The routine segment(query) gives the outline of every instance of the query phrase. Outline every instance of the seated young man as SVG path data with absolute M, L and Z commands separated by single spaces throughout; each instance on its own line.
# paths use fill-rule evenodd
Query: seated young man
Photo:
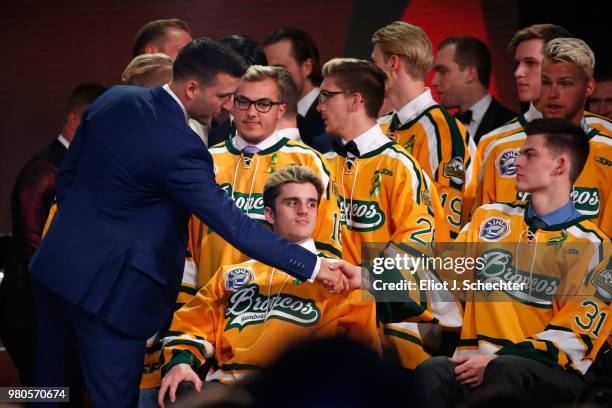
M 516 161 L 517 191 L 530 193 L 531 201 L 517 201 L 513 203 L 492 203 L 479 207 L 456 241 L 466 245 L 471 257 L 482 257 L 484 262 L 469 279 L 473 282 L 497 283 L 500 288 L 468 293 L 460 341 L 453 358 L 435 357 L 420 365 L 415 372 L 415 388 L 422 407 L 454 406 L 474 389 L 481 386 L 514 387 L 527 390 L 544 385 L 565 392 L 570 400 L 578 395 L 586 385 L 588 378 L 585 374 L 608 336 L 612 326 L 610 303 L 612 296 L 610 281 L 610 241 L 597 226 L 576 210 L 570 196 L 572 187 L 582 170 L 589 154 L 589 142 L 583 129 L 563 119 L 538 119 L 527 124 L 525 131 L 527 136 Z
M 162 383 L 159 394 L 160 405 L 169 389 L 171 401 L 179 382 L 191 380 L 199 391 L 203 385 L 195 371 L 202 371 L 203 364 L 208 369 L 205 380 L 230 383 L 260 367 L 265 366 L 287 347 L 305 337 L 321 337 L 342 334 L 357 338 L 378 350 L 375 303 L 361 301 L 361 292 L 357 290 L 346 295 L 332 294 L 319 283 L 299 282 L 286 273 L 254 260 L 249 260 L 239 264 L 222 266 L 192 300 L 176 312 L 169 332 L 162 341 Z M 317 219 L 318 206 L 324 190 L 320 179 L 308 168 L 297 165 L 286 167 L 270 176 L 264 188 L 263 198 L 266 220 L 278 234 L 316 253 L 312 235 Z

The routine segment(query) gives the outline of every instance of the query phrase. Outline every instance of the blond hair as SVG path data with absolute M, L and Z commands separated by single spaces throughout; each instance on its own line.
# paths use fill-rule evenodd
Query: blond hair
M 309 183 L 313 185 L 316 189 L 319 203 L 324 190 L 324 189 L 321 179 L 309 168 L 299 165 L 290 165 L 271 175 L 265 183 L 263 194 L 263 198 L 264 206 L 275 210 L 274 201 L 280 195 L 282 186 L 289 183 L 295 183 L 302 184 Z
M 292 78 L 289 72 L 285 68 L 273 66 L 251 65 L 241 78 L 241 81 L 254 82 L 259 82 L 270 78 L 275 84 L 278 91 L 279 102 L 285 103 L 284 96 L 284 89 L 292 86 L 291 84 L 287 84 L 288 78 Z
M 125 69 L 121 77 L 123 82 L 129 85 L 144 87 L 152 87 L 165 84 L 172 80 L 172 76 L 173 60 L 168 56 L 161 53 L 155 53 L 151 54 L 144 54 L 136 56 L 128 65 Z
M 377 44 L 387 57 L 394 54 L 402 58 L 406 63 L 406 72 L 415 79 L 424 80 L 433 63 L 433 49 L 432 44 L 428 36 L 421 28 L 402 21 L 397 21 L 377 30 L 372 37 L 372 43 Z
M 548 42 L 544 48 L 544 59 L 551 61 L 566 62 L 574 64 L 582 73 L 587 80 L 592 79 L 595 65 L 595 57 L 593 52 L 589 46 L 582 40 L 577 38 L 558 38 Z

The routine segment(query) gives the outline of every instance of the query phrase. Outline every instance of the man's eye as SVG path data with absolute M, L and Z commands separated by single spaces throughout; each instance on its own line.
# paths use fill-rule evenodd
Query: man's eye
M 272 103 L 271 101 L 257 101 L 256 104 L 258 107 L 263 108 L 267 108 L 271 107 Z

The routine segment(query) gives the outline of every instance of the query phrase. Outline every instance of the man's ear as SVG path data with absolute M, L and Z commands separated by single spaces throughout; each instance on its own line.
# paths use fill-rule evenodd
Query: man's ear
M 158 53 L 159 51 L 157 47 L 157 46 L 152 43 L 150 43 L 146 45 L 143 50 L 143 53 L 146 54 Z
M 273 226 L 275 221 L 274 216 L 274 215 L 271 208 L 269 207 L 265 207 L 264 210 L 264 215 L 267 222 L 272 226 Z
M 284 104 L 279 105 L 279 107 L 277 115 L 277 120 L 280 120 L 283 116 L 286 111 L 286 104 L 282 103 Z
M 66 120 L 66 124 L 69 129 L 74 132 L 77 129 L 80 124 L 81 116 L 82 115 L 76 112 L 70 112 L 67 116 Z
M 201 87 L 199 82 L 193 79 L 190 79 L 184 82 L 184 89 L 185 95 L 188 101 L 192 101 L 193 100 L 197 97 L 201 90 Z
M 589 79 L 588 81 L 587 79 L 585 90 L 586 90 L 587 98 L 591 96 L 594 91 L 596 87 L 596 84 L 594 79 Z
M 362 95 L 359 93 L 354 93 L 350 95 L 351 97 L 351 103 L 350 108 L 351 112 L 355 112 L 360 108 L 358 107 L 362 104 L 366 105 Z
M 402 60 L 399 56 L 395 54 L 391 54 L 388 59 L 389 65 L 390 70 L 397 73 L 403 69 L 402 64 Z
M 465 68 L 465 77 L 466 83 L 472 83 L 478 80 L 478 71 L 476 66 L 474 65 L 470 65 Z
M 313 59 L 309 58 L 302 63 L 301 68 L 304 78 L 309 78 L 313 71 L 313 65 L 312 60 Z
M 570 160 L 567 154 L 561 154 L 556 158 L 555 163 L 555 168 L 553 172 L 554 175 L 560 175 L 564 174 L 569 173 L 570 169 Z

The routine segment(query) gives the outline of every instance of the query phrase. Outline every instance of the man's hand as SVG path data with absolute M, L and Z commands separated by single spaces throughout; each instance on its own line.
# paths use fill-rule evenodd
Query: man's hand
M 450 361 L 459 364 L 454 368 L 454 372 L 457 381 L 464 385 L 468 385 L 473 388 L 480 386 L 482 384 L 485 370 L 489 362 L 497 357 L 497 355 L 494 354 L 490 355 L 472 355 L 453 358 L 449 358 Z
M 348 280 L 349 290 L 353 290 L 361 288 L 362 282 L 361 267 L 352 264 L 344 261 L 340 261 L 342 262 L 335 263 L 330 267 L 333 269 L 340 269 L 340 270 Z
M 161 384 L 158 397 L 158 403 L 160 407 L 165 408 L 164 401 L 166 392 L 169 390 L 169 397 L 172 402 L 175 402 L 176 398 L 176 391 L 179 384 L 184 381 L 189 381 L 193 383 L 197 391 L 200 392 L 202 386 L 202 382 L 198 376 L 194 371 L 189 364 L 182 363 L 174 366 L 169 370 L 163 378 Z
M 347 279 L 343 273 L 341 272 L 336 264 L 332 264 L 322 259 L 320 269 L 317 274 L 315 279 L 324 285 L 330 292 L 334 293 L 338 293 L 343 292 L 349 289 L 349 284 Z

